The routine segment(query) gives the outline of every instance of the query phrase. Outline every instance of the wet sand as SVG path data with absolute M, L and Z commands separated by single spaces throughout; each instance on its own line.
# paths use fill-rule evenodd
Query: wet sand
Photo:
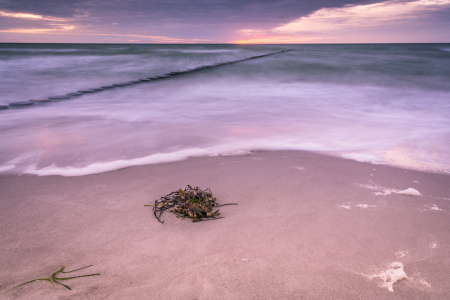
M 134 167 L 100 174 L 77 177 L 14 175 L 0 175 L 0 297 L 8 299 L 450 299 L 450 176 L 399 169 L 383 165 L 374 165 L 298 151 L 276 151 L 272 152 L 257 152 L 246 156 L 193 158 L 180 162 Z M 240 205 L 220 207 L 222 219 L 197 223 L 179 219 L 169 212 L 163 214 L 164 224 L 157 222 L 148 203 L 188 184 L 211 189 L 220 204 L 236 202 Z M 65 275 L 102 274 L 97 276 L 64 281 L 72 290 L 44 281 L 37 281 L 12 290 L 14 286 L 33 279 L 47 277 L 64 265 L 70 270 L 91 265 L 88 269 Z M 394 262 L 402 263 L 407 277 L 393 284 L 393 293 L 381 278 Z M 395 193 L 394 188 L 401 190 L 412 188 L 420 192 L 423 196 L 411 196 Z

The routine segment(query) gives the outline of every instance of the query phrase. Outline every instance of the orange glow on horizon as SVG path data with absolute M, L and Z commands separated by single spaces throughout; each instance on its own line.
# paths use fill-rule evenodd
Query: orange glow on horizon
M 345 43 L 386 42 L 417 42 L 404 39 L 404 26 L 409 23 L 414 24 L 429 21 L 432 12 L 436 12 L 443 9 L 450 9 L 450 0 L 414 0 L 406 2 L 398 0 L 386 0 L 381 2 L 361 5 L 346 5 L 342 7 L 324 8 L 285 24 L 268 30 L 250 29 L 241 29 L 236 32 L 239 38 L 229 42 L 237 44 L 279 44 L 324 43 Z M 390 35 L 385 30 L 388 25 L 391 32 L 398 32 Z M 378 31 L 367 34 L 367 30 Z
M 28 13 L 10 13 L 2 11 L 0 11 L 0 16 L 17 18 L 28 19 L 48 20 L 55 21 L 64 21 L 66 20 L 62 18 L 52 17 L 45 17 L 41 15 L 37 15 Z
M 9 13 L 1 11 L 0 12 L 0 16 L 12 17 L 19 18 L 36 19 L 42 19 L 44 18 L 40 15 L 36 15 L 27 13 Z
M 317 37 L 313 38 L 300 37 L 290 36 L 270 36 L 266 37 L 256 37 L 250 38 L 247 40 L 242 40 L 232 41 L 229 43 L 240 44 L 285 44 L 304 43 L 309 42 L 313 40 L 317 40 L 318 38 Z
M 132 34 L 125 34 L 103 33 L 88 33 L 80 32 L 80 29 L 75 26 L 65 24 L 63 25 L 54 24 L 55 28 L 17 28 L 0 30 L 0 33 L 21 34 L 27 34 L 46 35 L 50 36 L 55 35 L 67 35 L 68 31 L 71 31 L 70 35 L 73 36 L 107 37 L 111 40 L 116 41 L 120 41 L 117 38 L 132 38 L 127 40 L 127 42 L 146 43 L 185 43 L 194 44 L 200 42 L 209 42 L 212 40 L 202 39 L 184 39 L 174 38 L 166 36 L 155 36 Z M 112 39 L 112 38 L 116 37 L 116 39 Z

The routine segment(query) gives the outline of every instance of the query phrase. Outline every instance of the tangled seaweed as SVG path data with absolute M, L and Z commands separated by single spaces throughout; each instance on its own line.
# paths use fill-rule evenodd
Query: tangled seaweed
M 220 216 L 219 209 L 213 210 L 216 208 L 227 205 L 237 205 L 237 203 L 218 205 L 209 188 L 205 190 L 202 190 L 198 187 L 193 188 L 188 184 L 184 190 L 181 189 L 162 197 L 155 201 L 155 205 L 145 205 L 148 206 L 154 206 L 153 209 L 155 217 L 157 218 L 159 222 L 164 223 L 160 218 L 163 212 L 168 209 L 178 217 L 181 218 L 191 218 L 193 222 L 203 221 L 205 220 L 216 219 Z
M 66 272 L 64 272 L 64 270 L 66 266 L 64 266 L 60 269 L 52 274 L 49 278 L 42 278 L 36 279 L 23 283 L 12 288 L 13 289 L 24 285 L 30 283 L 37 281 L 49 281 L 53 286 L 53 282 L 55 283 L 63 286 L 70 290 L 72 289 L 68 286 L 64 284 L 59 282 L 59 281 L 63 280 L 67 280 L 76 278 L 94 276 L 100 275 L 100 273 L 84 275 L 71 277 L 56 277 L 58 273 L 63 273 L 65 274 L 70 273 L 84 269 L 92 266 L 93 265 L 89 265 L 81 268 Z

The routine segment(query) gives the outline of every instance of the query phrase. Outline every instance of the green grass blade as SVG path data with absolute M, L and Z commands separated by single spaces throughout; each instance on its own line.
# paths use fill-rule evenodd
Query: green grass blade
M 52 274 L 51 277 L 52 278 L 58 273 L 63 271 L 64 270 L 66 266 L 63 266 L 62 268 Z
M 54 280 L 55 283 L 63 286 L 70 290 L 72 289 L 68 286 L 59 282 Z
M 11 290 L 24 285 L 30 283 L 37 281 L 49 281 L 51 283 L 53 282 L 48 278 L 39 278 L 41 279 L 37 279 L 26 282 L 13 287 L 14 288 L 9 289 Z
M 56 277 L 52 277 L 54 278 L 55 281 L 55 279 L 58 280 L 66 280 L 71 279 L 84 277 L 95 276 L 100 275 L 100 273 L 95 273 L 97 274 L 91 274 L 78 276 L 61 278 Z
M 92 266 L 93 265 L 88 265 L 90 266 L 87 266 L 77 269 L 70 271 L 64 272 L 62 269 L 61 272 L 64 273 L 69 273 L 84 269 Z

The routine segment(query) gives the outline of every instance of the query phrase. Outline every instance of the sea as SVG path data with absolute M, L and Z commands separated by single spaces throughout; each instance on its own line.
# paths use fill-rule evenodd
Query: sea
M 77 176 L 104 172 L 131 166 L 168 162 L 203 156 L 244 155 L 257 151 L 290 150 L 305 150 L 360 161 L 438 173 L 450 173 L 450 44 L 347 44 L 243 45 L 221 44 L 13 44 L 1 43 L 0 49 L 0 174 L 24 174 Z

